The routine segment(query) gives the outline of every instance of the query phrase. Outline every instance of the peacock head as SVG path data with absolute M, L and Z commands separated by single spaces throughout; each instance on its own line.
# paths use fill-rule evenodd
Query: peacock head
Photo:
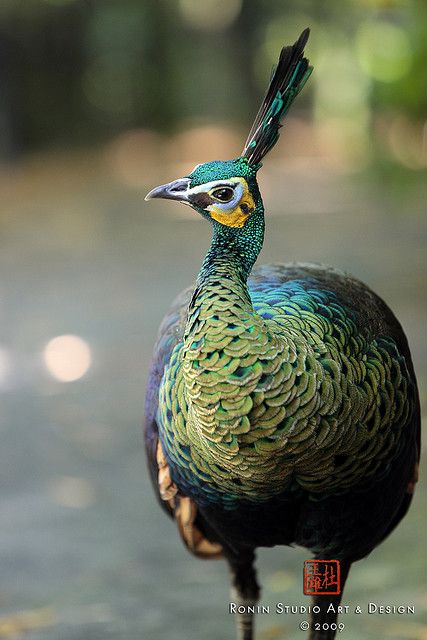
M 213 161 L 199 165 L 187 176 L 155 188 L 147 194 L 146 199 L 160 198 L 175 200 L 191 206 L 205 217 L 225 227 L 241 229 L 257 214 L 263 214 L 263 206 L 255 175 L 261 166 L 261 161 L 278 140 L 281 121 L 295 98 L 302 89 L 312 70 L 304 54 L 304 48 L 310 31 L 306 28 L 294 45 L 283 48 L 276 68 L 273 74 L 266 94 L 250 132 L 241 156 L 236 159 L 228 161 Z
M 256 179 L 256 172 L 260 165 L 254 166 L 244 156 L 230 161 L 213 161 L 197 165 L 189 175 L 164 185 L 155 188 L 147 194 L 146 199 L 159 198 L 175 200 L 191 206 L 206 218 L 210 219 L 228 227 L 237 228 L 242 228 L 252 214 L 262 212 L 263 206 Z

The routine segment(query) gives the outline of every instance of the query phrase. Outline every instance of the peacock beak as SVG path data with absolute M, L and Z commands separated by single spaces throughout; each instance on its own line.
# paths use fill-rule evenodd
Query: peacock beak
M 145 197 L 146 201 L 156 198 L 168 199 L 180 201 L 185 203 L 189 202 L 188 193 L 189 186 L 191 182 L 189 178 L 181 178 L 174 181 L 157 187 L 151 190 Z

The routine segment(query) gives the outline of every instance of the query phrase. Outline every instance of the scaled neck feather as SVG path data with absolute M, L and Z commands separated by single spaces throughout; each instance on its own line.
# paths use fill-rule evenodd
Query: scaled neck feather
M 241 323 L 244 313 L 255 314 L 247 287 L 247 279 L 262 247 L 264 236 L 264 216 L 262 210 L 254 214 L 243 229 L 228 228 L 213 221 L 213 235 L 211 245 L 207 253 L 197 278 L 196 285 L 189 308 L 185 334 L 186 338 L 200 332 L 202 319 L 207 332 L 211 328 L 218 332 L 218 323 L 225 323 L 233 316 L 233 322 Z
M 247 230 L 247 234 L 235 235 L 225 243 L 221 230 L 214 230 L 213 240 L 200 272 L 193 297 L 189 307 L 185 337 L 182 351 L 181 372 L 184 383 L 185 404 L 187 408 L 186 428 L 187 435 L 202 459 L 209 460 L 211 465 L 226 467 L 233 465 L 235 456 L 245 445 L 245 437 L 251 430 L 250 413 L 257 394 L 253 395 L 265 369 L 274 373 L 281 365 L 281 355 L 285 347 L 284 341 L 262 317 L 255 312 L 251 301 L 246 282 L 249 272 L 261 248 L 264 228 L 262 219 L 258 219 L 258 224 Z

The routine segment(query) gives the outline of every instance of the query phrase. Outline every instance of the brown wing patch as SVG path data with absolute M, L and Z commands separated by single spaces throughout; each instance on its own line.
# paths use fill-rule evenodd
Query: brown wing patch
M 178 490 L 176 485 L 172 482 L 169 469 L 160 441 L 158 441 L 156 455 L 158 467 L 158 482 L 161 499 L 167 501 L 172 511 L 175 507 L 175 497 Z
M 169 468 L 160 441 L 157 444 L 156 456 L 158 467 L 158 480 L 160 496 L 167 504 L 177 523 L 179 533 L 188 550 L 198 557 L 203 558 L 215 559 L 222 557 L 222 545 L 211 542 L 203 535 L 195 524 L 197 513 L 197 506 L 190 498 L 178 494 L 178 488 L 171 478 Z
M 201 558 L 214 559 L 222 557 L 222 547 L 220 544 L 211 542 L 206 538 L 202 534 L 195 524 L 197 512 L 197 507 L 193 501 L 189 498 L 184 496 L 178 496 L 178 504 L 175 510 L 175 517 L 182 540 L 189 550 L 196 556 Z

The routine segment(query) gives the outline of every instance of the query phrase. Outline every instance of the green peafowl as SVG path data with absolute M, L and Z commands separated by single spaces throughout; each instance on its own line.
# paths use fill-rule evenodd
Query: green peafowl
M 313 71 L 303 53 L 309 32 L 307 28 L 292 47 L 284 47 L 241 157 L 230 161 L 214 161 L 196 166 L 188 176 L 153 189 L 145 199 L 166 198 L 189 205 L 212 223 L 213 237 L 194 286 L 182 292 L 161 324 L 150 372 L 146 398 L 145 441 L 152 480 L 161 505 L 176 522 L 183 541 L 190 551 L 200 558 L 225 558 L 231 570 L 233 602 L 239 604 L 238 631 L 240 640 L 253 640 L 253 609 L 260 592 L 254 567 L 255 549 L 260 546 L 302 545 L 316 558 L 340 560 L 342 589 L 352 563 L 364 557 L 391 532 L 408 510 L 416 480 L 420 434 L 420 415 L 416 380 L 406 337 L 397 319 L 383 301 L 364 284 L 338 270 L 312 264 L 271 264 L 252 269 L 262 246 L 264 234 L 264 209 L 256 178 L 262 159 L 277 142 L 281 120 Z M 338 607 L 342 595 L 316 595 L 309 633 L 310 639 L 334 639 Z

